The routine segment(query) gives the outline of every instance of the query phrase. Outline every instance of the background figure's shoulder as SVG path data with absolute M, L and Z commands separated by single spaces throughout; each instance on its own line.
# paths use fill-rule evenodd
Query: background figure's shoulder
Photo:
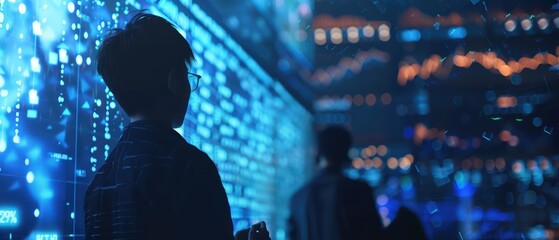
M 373 190 L 371 186 L 368 183 L 361 180 L 357 180 L 349 178 L 344 176 L 342 179 L 342 184 L 346 189 L 358 192 L 372 192 Z
M 305 183 L 294 192 L 291 197 L 290 202 L 291 205 L 295 204 L 295 205 L 299 203 L 305 199 L 308 193 L 310 187 L 310 183 Z
M 370 188 L 370 185 L 366 182 L 358 179 L 354 179 L 344 176 L 342 181 L 347 184 L 349 184 L 353 186 L 365 188 Z

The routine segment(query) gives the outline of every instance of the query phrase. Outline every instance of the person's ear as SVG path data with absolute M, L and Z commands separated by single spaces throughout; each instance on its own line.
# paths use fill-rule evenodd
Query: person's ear
M 174 95 L 178 95 L 185 91 L 187 86 L 184 86 L 186 85 L 182 83 L 186 81 L 186 76 L 182 76 L 181 72 L 178 68 L 174 68 L 169 71 L 167 82 L 169 91 Z

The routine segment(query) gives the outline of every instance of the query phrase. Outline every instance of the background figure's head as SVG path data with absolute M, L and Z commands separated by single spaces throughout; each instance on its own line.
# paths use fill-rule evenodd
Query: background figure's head
M 344 164 L 349 162 L 348 152 L 352 144 L 352 138 L 350 132 L 345 128 L 341 126 L 330 126 L 319 132 L 318 137 L 318 156 L 321 161 L 325 161 L 327 168 L 341 169 Z
M 128 22 L 124 28 L 113 29 L 103 41 L 98 54 L 98 71 L 122 108 L 130 117 L 141 116 L 147 118 L 154 118 L 177 127 L 181 126 L 186 112 L 192 87 L 189 82 L 188 68 L 194 59 L 192 49 L 185 39 L 170 22 L 158 16 L 144 13 L 138 13 Z

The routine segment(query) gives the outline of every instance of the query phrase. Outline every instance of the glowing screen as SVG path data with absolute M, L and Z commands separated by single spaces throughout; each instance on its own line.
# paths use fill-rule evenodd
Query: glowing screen
M 83 198 L 88 184 L 120 136 L 121 131 L 129 122 L 95 70 L 97 48 L 109 29 L 122 26 L 129 17 L 128 13 L 141 9 L 165 17 L 178 26 L 190 42 L 198 60 L 193 71 L 203 76 L 198 90 L 192 95 L 184 127 L 176 130 L 191 143 L 207 153 L 217 165 L 230 202 L 235 231 L 246 227 L 255 220 L 267 220 L 273 239 L 285 239 L 285 220 L 288 214 L 287 205 L 291 193 L 304 181 L 307 170 L 308 140 L 311 116 L 283 87 L 279 82 L 270 76 L 197 4 L 187 0 L 105 1 L 91 0 L 0 0 L 0 239 L 62 239 L 83 236 Z

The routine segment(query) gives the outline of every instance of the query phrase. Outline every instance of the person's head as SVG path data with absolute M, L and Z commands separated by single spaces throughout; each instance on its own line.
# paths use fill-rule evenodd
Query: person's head
M 341 126 L 330 126 L 319 132 L 318 137 L 318 149 L 319 157 L 322 157 L 327 162 L 327 167 L 332 168 L 341 168 L 344 164 L 349 162 L 348 152 L 352 144 L 352 138 L 350 132 L 345 128 Z
M 170 22 L 161 17 L 144 13 L 138 13 L 122 28 L 113 29 L 105 38 L 99 48 L 97 70 L 121 107 L 130 117 L 141 116 L 147 118 L 155 118 L 176 127 L 181 126 L 186 112 L 192 87 L 188 79 L 190 75 L 188 68 L 194 59 L 192 49 L 185 39 Z

